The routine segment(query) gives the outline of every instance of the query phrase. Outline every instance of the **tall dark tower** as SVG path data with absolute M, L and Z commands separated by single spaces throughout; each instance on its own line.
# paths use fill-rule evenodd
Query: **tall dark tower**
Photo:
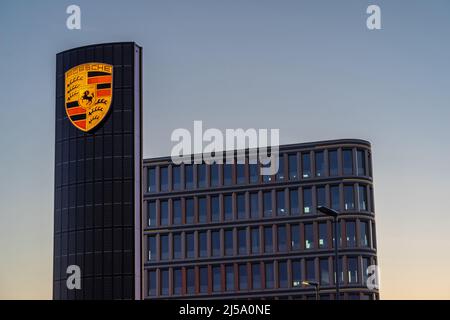
M 142 205 L 141 174 L 142 167 L 141 80 L 142 49 L 133 42 L 94 45 L 72 49 L 56 54 L 56 112 L 55 159 L 54 248 L 53 299 L 141 299 L 141 209 Z M 73 273 L 66 273 L 69 266 L 79 267 L 81 274 L 80 289 L 68 289 L 67 280 Z

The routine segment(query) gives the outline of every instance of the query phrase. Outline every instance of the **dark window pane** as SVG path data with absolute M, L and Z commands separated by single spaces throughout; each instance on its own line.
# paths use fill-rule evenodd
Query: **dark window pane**
M 148 202 L 148 226 L 151 227 L 155 227 L 156 225 L 156 203 L 155 201 L 152 201 Z
M 225 195 L 224 198 L 224 216 L 225 220 L 232 220 L 233 218 L 233 208 L 232 195 Z
M 156 237 L 154 236 L 149 236 L 148 239 L 148 260 L 151 261 L 157 260 L 156 259 L 157 255 L 156 246 Z
M 221 290 L 221 273 L 220 266 L 213 266 L 212 270 L 213 276 L 213 291 L 216 292 L 220 292 Z
M 225 269 L 226 273 L 226 291 L 234 291 L 234 269 L 233 265 L 227 265 Z
M 316 176 L 319 177 L 320 177 L 325 175 L 325 161 L 324 152 L 320 151 L 322 152 L 316 152 L 315 155 Z
M 249 164 L 250 179 L 250 183 L 258 183 L 259 179 L 259 173 L 258 164 Z
M 325 187 L 317 187 L 316 190 L 317 206 L 325 206 L 327 205 L 326 200 L 326 194 Z
M 287 240 L 286 227 L 284 226 L 278 226 L 277 231 L 277 242 L 278 250 L 279 252 L 283 252 L 287 251 Z
M 349 258 L 347 259 L 348 263 L 348 283 L 350 284 L 354 283 L 358 283 L 358 269 L 357 258 Z
M 193 268 L 187 268 L 186 271 L 186 289 L 188 294 L 194 294 L 195 292 L 195 282 L 196 284 L 195 277 L 195 269 Z
M 156 296 L 156 271 L 150 271 L 148 274 L 149 279 L 148 290 L 148 295 L 151 296 Z
M 149 168 L 148 171 L 148 192 L 156 192 L 156 172 L 155 168 Z
M 251 193 L 250 196 L 251 204 L 250 202 L 251 218 L 258 218 L 259 216 L 259 208 L 258 193 Z
M 207 174 L 206 176 L 207 165 L 205 164 L 199 164 L 201 165 L 197 165 L 197 174 L 198 186 L 201 188 L 205 188 L 207 185 L 206 180 L 207 182 Z
M 211 175 L 211 186 L 216 187 L 214 186 L 219 186 L 220 182 L 219 177 L 220 165 L 216 163 L 210 165 Z
M 346 149 L 348 150 L 343 150 L 343 170 L 344 175 L 349 175 L 353 174 L 353 163 L 352 150 Z
M 174 234 L 173 237 L 173 253 L 174 259 L 181 259 L 182 257 L 182 245 L 181 234 Z
M 329 162 L 329 172 L 330 176 L 337 176 L 339 172 L 338 169 L 338 152 L 335 150 L 333 150 L 328 152 Z
M 181 295 L 182 293 L 182 270 L 180 269 L 174 269 L 173 272 L 173 293 L 176 295 Z
M 365 151 L 363 150 L 357 150 L 357 175 L 362 176 L 366 175 L 365 155 Z
M 294 250 L 299 250 L 300 248 L 300 229 L 299 225 L 291 225 L 291 249 Z
M 181 168 L 178 166 L 173 166 L 172 169 L 172 182 L 173 190 L 180 190 L 181 188 Z
M 233 231 L 231 230 L 226 230 L 225 233 L 225 255 L 233 255 Z
M 369 245 L 369 234 L 368 223 L 363 221 L 361 221 L 360 224 L 360 246 L 364 247 L 368 247 Z
M 245 164 L 236 164 L 237 176 L 237 182 L 238 184 L 242 184 L 246 182 L 245 171 Z
M 201 267 L 199 268 L 200 278 L 200 293 L 207 293 L 208 289 L 208 267 Z
M 160 170 L 160 190 L 163 191 L 168 191 L 168 168 L 166 167 L 161 167 Z
M 291 215 L 297 215 L 300 213 L 299 206 L 298 191 L 297 189 L 293 189 L 291 190 L 290 191 L 290 205 Z
M 237 197 L 237 207 L 238 219 L 246 219 L 245 201 L 245 194 L 238 194 Z
M 291 265 L 292 271 L 292 286 L 295 287 L 300 287 L 301 285 L 302 280 L 301 269 L 301 262 L 298 260 L 294 260 Z
M 220 256 L 220 232 L 218 231 L 212 231 L 211 234 L 212 246 L 211 244 L 212 250 L 212 255 L 215 256 Z
M 265 266 L 265 288 L 269 289 L 274 288 L 274 267 L 273 263 L 266 263 Z
M 192 232 L 190 233 L 186 233 L 186 254 L 187 258 L 194 258 L 195 256 L 195 250 L 194 233 Z
M 178 225 L 182 223 L 182 213 L 181 204 L 181 200 L 174 200 L 173 203 L 173 224 Z
M 353 221 L 347 221 L 346 224 L 346 243 L 347 247 L 355 247 L 356 245 L 356 223 Z
M 252 288 L 255 289 L 261 289 L 261 274 L 260 265 L 259 263 L 256 263 L 252 264 Z
M 223 165 L 224 171 L 224 185 L 231 185 L 233 182 L 233 175 L 232 164 L 225 164 Z
M 347 210 L 354 210 L 355 206 L 354 199 L 354 189 L 353 185 L 347 185 L 345 186 L 344 187 L 344 209 Z
M 214 196 L 212 197 L 211 198 L 211 207 L 212 211 L 211 214 L 211 218 L 213 222 L 216 222 L 220 220 L 220 205 L 219 196 Z
M 359 204 L 359 209 L 362 211 L 366 211 L 368 210 L 367 205 L 367 190 L 366 186 L 362 185 L 361 184 L 358 188 Z
M 279 288 L 287 288 L 288 286 L 288 278 L 287 263 L 285 262 L 279 262 L 278 265 L 278 280 Z
M 268 253 L 273 252 L 273 240 L 272 231 L 272 227 L 268 226 L 270 227 L 264 227 L 264 252 Z
M 167 226 L 169 223 L 169 218 L 168 205 L 168 201 L 161 201 L 160 204 L 160 216 L 161 214 L 160 220 L 160 224 L 163 226 Z
M 327 248 L 328 246 L 328 230 L 326 221 L 318 224 L 319 228 L 319 247 L 320 249 Z
M 298 170 L 297 159 L 297 155 L 295 154 L 291 154 L 288 156 L 289 168 L 289 179 L 292 180 L 298 179 Z
M 310 155 L 309 153 L 305 153 L 303 154 L 302 155 L 302 177 L 305 178 L 310 178 L 311 176 L 311 164 Z
M 199 222 L 202 223 L 206 223 L 207 221 L 207 202 L 206 198 L 203 197 L 198 199 L 199 209 Z
M 310 259 L 307 259 L 306 262 L 306 280 L 309 281 L 314 281 L 316 280 L 315 269 L 314 260 Z
M 240 255 L 247 254 L 247 244 L 246 229 L 239 229 L 238 232 L 238 252 Z
M 161 295 L 168 295 L 169 293 L 169 271 L 167 270 L 162 270 L 161 273 Z
M 320 284 L 323 285 L 330 285 L 330 279 L 329 268 L 328 259 L 320 259 Z
M 248 289 L 248 283 L 247 266 L 244 264 L 240 265 L 239 266 L 239 288 L 240 290 L 244 290 Z
M 161 260 L 165 260 L 169 259 L 169 236 L 167 235 L 162 235 L 160 238 L 161 256 Z
M 278 191 L 276 192 L 277 198 L 277 215 L 281 216 L 285 216 L 287 213 L 287 211 L 285 205 L 285 195 L 284 191 Z
M 194 203 L 194 199 L 190 198 L 191 199 L 186 199 L 186 223 L 189 224 L 190 224 L 194 223 L 195 217 Z
M 312 213 L 312 189 L 310 188 L 304 188 L 303 191 L 303 210 L 304 214 L 307 214 Z
M 185 165 L 185 187 L 186 189 L 190 189 L 194 188 L 194 180 L 193 165 Z
M 251 231 L 252 252 L 254 254 L 258 254 L 260 251 L 260 243 L 259 228 L 252 228 Z
M 269 175 L 265 174 L 261 176 L 263 177 L 262 178 L 263 182 L 270 182 L 272 181 L 272 177 L 269 173 Z M 270 172 L 270 167 L 271 163 L 270 162 L 266 164 L 261 164 L 261 168 L 262 167 L 267 169 L 263 169 L 265 170 L 263 171 Z
M 270 191 L 269 192 L 265 192 L 263 193 L 264 197 L 264 217 L 268 217 L 272 216 L 272 195 Z
M 368 268 L 370 265 L 370 259 L 365 257 L 364 256 L 362 260 L 363 264 L 362 267 L 363 285 L 365 285 L 367 284 L 368 276 L 369 278 Z
M 330 187 L 331 205 L 332 209 L 340 211 L 340 201 L 339 190 L 339 186 L 332 186 Z
M 205 231 L 201 232 L 199 232 L 199 253 L 200 257 L 207 257 L 207 232 Z
M 284 169 L 284 156 L 282 155 L 280 155 L 278 159 L 279 163 L 279 166 L 278 171 L 276 175 L 276 179 L 279 180 L 284 180 L 285 176 Z
M 306 224 L 304 225 L 305 233 L 305 249 L 311 249 L 315 248 L 314 243 L 313 224 Z

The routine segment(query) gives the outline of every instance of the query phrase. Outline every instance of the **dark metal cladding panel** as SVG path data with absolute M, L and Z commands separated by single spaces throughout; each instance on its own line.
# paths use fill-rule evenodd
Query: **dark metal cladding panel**
M 140 232 L 141 189 L 137 187 L 140 182 L 141 169 L 135 165 L 141 162 L 141 103 L 140 98 L 141 48 L 133 42 L 95 45 L 73 49 L 57 54 L 56 59 L 55 164 L 53 296 L 54 299 L 134 299 L 140 297 L 140 267 L 135 269 L 135 254 L 140 255 L 140 243 L 134 242 L 134 232 Z M 91 62 L 99 62 L 113 65 L 113 95 L 110 109 L 103 122 L 91 131 L 85 132 L 76 128 L 68 119 L 65 109 L 65 72 L 75 66 Z M 78 265 L 81 269 L 81 290 L 69 290 L 65 284 L 68 276 L 66 272 L 68 265 Z

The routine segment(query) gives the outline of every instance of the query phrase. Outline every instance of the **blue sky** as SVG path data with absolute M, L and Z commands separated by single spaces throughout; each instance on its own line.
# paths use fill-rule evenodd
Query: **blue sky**
M 341 138 L 359 138 L 371 140 L 373 148 L 379 251 L 382 276 L 382 298 L 450 298 L 450 234 L 450 218 L 445 202 L 450 189 L 449 109 L 450 33 L 450 4 L 447 0 L 351 1 L 198 0 L 178 1 L 4 1 L 0 4 L 0 87 L 2 92 L 0 126 L 0 266 L 0 298 L 51 298 L 53 201 L 55 54 L 70 48 L 95 43 L 122 41 L 135 41 L 144 48 L 144 156 L 149 157 L 168 155 L 171 148 L 170 135 L 175 128 L 192 128 L 194 120 L 203 120 L 205 127 L 226 128 L 279 128 L 281 144 Z M 66 7 L 71 4 L 80 5 L 82 13 L 82 30 L 71 31 L 66 28 Z M 382 15 L 382 30 L 370 31 L 366 28 L 366 9 L 369 4 L 379 4 Z M 437 279 L 426 291 L 417 281 L 425 276 Z

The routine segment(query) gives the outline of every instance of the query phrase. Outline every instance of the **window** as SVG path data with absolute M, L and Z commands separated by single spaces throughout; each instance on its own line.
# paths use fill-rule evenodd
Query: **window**
M 213 279 L 213 291 L 216 292 L 220 292 L 221 290 L 221 273 L 220 266 L 214 266 L 212 267 Z
M 186 189 L 190 189 L 194 188 L 194 180 L 193 165 L 185 165 L 185 187 Z
M 174 269 L 173 272 L 173 293 L 176 295 L 181 295 L 182 293 L 182 270 L 180 269 Z
M 249 164 L 250 182 L 251 183 L 258 183 L 259 179 L 258 164 L 256 163 L 252 164 Z
M 376 249 L 377 245 L 376 247 L 376 236 L 375 223 L 371 223 L 372 229 L 372 247 Z
M 277 242 L 278 250 L 279 252 L 283 252 L 287 251 L 287 240 L 286 227 L 284 226 L 278 226 L 277 231 Z
M 220 256 L 221 251 L 220 248 L 220 231 L 212 231 L 211 234 L 212 246 L 211 244 L 212 250 L 212 255 L 215 256 Z
M 173 203 L 173 223 L 174 225 L 178 225 L 182 223 L 182 213 L 181 204 L 181 200 L 174 200 Z
M 161 273 L 161 295 L 168 295 L 169 293 L 169 271 L 167 270 L 162 270 Z
M 346 246 L 349 247 L 355 247 L 356 245 L 356 223 L 353 221 L 347 221 L 346 224 Z
M 239 264 L 239 288 L 240 290 L 244 290 L 248 289 L 248 282 L 247 267 L 245 264 L 241 264 L 240 266 Z
M 201 188 L 205 188 L 207 185 L 206 180 L 207 182 L 207 173 L 206 175 L 207 165 L 205 164 L 199 164 L 201 165 L 197 165 L 197 174 L 198 186 Z
M 298 190 L 296 189 L 291 189 L 290 192 L 290 207 L 291 215 L 297 215 L 301 212 L 299 212 L 299 207 Z
M 272 227 L 270 226 L 266 227 L 264 227 L 264 252 L 267 253 L 273 252 L 273 244 L 272 231 Z
M 343 171 L 344 175 L 349 175 L 353 174 L 353 165 L 352 150 L 350 149 L 345 149 L 347 150 L 343 150 Z
M 207 293 L 208 289 L 208 267 L 200 267 L 199 269 L 200 281 L 199 285 L 200 293 Z
M 211 216 L 211 220 L 214 222 L 216 222 L 220 220 L 220 207 L 219 196 L 214 196 L 210 198 L 212 203 L 211 208 L 212 209 Z
M 312 193 L 311 188 L 304 188 L 303 191 L 303 210 L 304 214 L 308 214 L 312 212 Z
M 226 291 L 234 291 L 234 266 L 232 265 L 227 265 L 226 268 Z
M 332 186 L 330 187 L 330 191 L 331 205 L 332 209 L 340 211 L 340 201 L 339 190 L 339 186 Z
M 148 276 L 149 281 L 148 288 L 148 295 L 151 296 L 156 296 L 156 271 L 149 271 Z
M 232 195 L 225 195 L 224 198 L 224 219 L 229 221 L 233 219 L 233 206 Z
M 188 233 L 186 233 L 186 252 L 187 258 L 194 258 L 195 256 L 195 250 L 194 233 L 192 232 Z
M 269 289 L 274 288 L 274 268 L 273 263 L 266 263 L 265 266 L 265 288 Z
M 217 185 L 218 187 L 220 183 L 219 178 L 219 174 L 220 168 L 219 164 L 215 163 L 214 163 L 210 165 L 211 175 L 211 186 L 216 187 Z
M 285 216 L 287 213 L 287 211 L 285 207 L 285 195 L 284 191 L 277 191 L 277 215 L 281 216 Z
M 193 224 L 195 219 L 194 199 L 190 198 L 186 200 L 186 223 L 189 224 Z
M 156 188 L 156 172 L 155 168 L 149 168 L 148 171 L 148 192 L 153 192 L 157 191 Z
M 365 155 L 365 151 L 363 150 L 357 150 L 356 157 L 357 155 L 357 175 L 362 176 L 366 175 Z
M 374 188 L 370 187 L 370 204 L 371 206 L 370 211 L 373 212 L 374 212 L 375 207 L 374 204 L 374 194 L 373 189 Z
M 163 191 L 168 191 L 168 168 L 166 167 L 161 167 L 160 170 L 160 190 Z
M 236 164 L 237 178 L 237 184 L 244 184 L 246 182 L 245 171 L 245 164 Z
M 309 281 L 315 281 L 316 279 L 315 268 L 315 264 L 313 259 L 307 259 L 306 262 L 306 280 Z
M 238 219 L 246 219 L 245 201 L 245 194 L 238 194 L 237 197 L 237 209 Z
M 322 222 L 318 224 L 319 228 L 319 248 L 322 249 L 327 248 L 328 246 L 328 231 L 327 224 L 326 222 Z
M 156 247 L 156 237 L 154 236 L 149 236 L 148 239 L 148 259 L 149 261 L 153 261 L 156 260 L 156 254 L 157 256 Z
M 258 218 L 259 216 L 259 208 L 258 193 L 251 193 L 250 196 L 250 202 L 251 200 L 250 206 L 250 210 L 251 218 Z
M 332 176 L 337 176 L 339 172 L 338 169 L 338 154 L 337 150 L 332 150 L 328 152 L 329 162 L 329 175 Z
M 251 237 L 252 253 L 254 254 L 258 254 L 260 251 L 260 243 L 259 228 L 256 227 L 251 229 Z
M 310 155 L 309 153 L 305 153 L 303 154 L 302 155 L 302 174 L 303 178 L 310 178 L 311 176 L 311 164 Z
M 279 165 L 278 170 L 276 175 L 276 179 L 280 181 L 280 180 L 284 180 L 285 176 L 284 171 L 284 156 L 281 154 L 278 159 Z
M 318 152 L 315 152 L 315 162 L 316 176 L 319 177 L 324 176 L 325 174 L 325 161 L 324 152 L 322 151 Z
M 330 279 L 329 268 L 328 259 L 321 259 L 319 260 L 320 274 L 320 284 L 323 285 L 330 285 Z
M 178 166 L 173 166 L 172 169 L 172 182 L 173 190 L 180 190 L 181 188 L 181 168 Z
M 292 271 L 292 285 L 293 287 L 297 287 L 301 286 L 302 281 L 301 270 L 301 262 L 298 260 L 294 260 L 291 265 Z
M 263 193 L 264 197 L 264 217 L 268 217 L 272 216 L 272 195 L 270 191 L 269 192 L 265 192 Z
M 311 224 L 304 224 L 305 234 L 305 249 L 313 249 L 314 247 L 314 239 L 313 228 L 313 224 L 309 223 Z
M 225 233 L 225 255 L 233 255 L 233 231 L 231 230 L 226 230 Z
M 338 244 L 340 248 L 342 245 L 342 238 L 341 231 L 343 222 L 341 220 L 340 224 L 338 221 L 338 228 L 337 226 L 338 236 Z M 334 222 L 333 224 L 332 234 L 332 238 L 333 248 L 334 246 L 335 239 L 334 226 Z
M 168 205 L 168 201 L 161 201 L 160 204 L 160 225 L 163 226 L 167 226 L 169 223 L 169 218 Z
M 238 253 L 241 255 L 243 255 L 247 253 L 247 244 L 246 229 L 239 229 L 238 232 Z
M 199 232 L 199 256 L 202 257 L 207 257 L 207 232 L 205 231 L 201 231 L 203 232 Z
M 291 225 L 291 249 L 294 250 L 299 250 L 300 248 L 300 229 L 299 225 Z
M 316 190 L 317 206 L 327 206 L 326 199 L 326 191 L 325 187 L 317 187 Z
M 199 222 L 202 223 L 206 223 L 207 221 L 207 202 L 206 198 L 203 197 L 198 199 L 199 211 Z
M 370 265 L 370 258 L 364 257 L 362 259 L 362 271 L 363 281 L 363 285 L 366 285 L 369 275 L 368 270 L 369 272 L 368 268 Z
M 195 282 L 196 284 L 195 277 L 195 269 L 193 268 L 187 268 L 186 271 L 186 281 L 187 285 L 186 286 L 186 290 L 188 294 L 194 294 L 195 292 Z
M 252 264 L 252 288 L 255 289 L 261 289 L 261 276 L 260 265 L 259 263 L 256 263 Z
M 287 263 L 285 262 L 279 262 L 278 265 L 278 282 L 279 288 L 287 288 L 288 284 L 288 280 Z
M 362 185 L 359 185 L 358 187 L 359 205 L 359 210 L 363 211 L 367 211 L 368 210 L 367 205 L 367 193 L 366 186 Z
M 353 185 L 348 185 L 344 186 L 344 208 L 346 211 L 350 210 L 354 210 L 355 206 L 354 199 L 354 189 Z
M 266 164 L 261 164 L 261 167 L 266 168 L 264 169 L 265 173 L 269 172 L 271 173 L 270 167 L 271 165 L 272 158 L 270 158 L 270 162 Z M 262 177 L 263 182 L 271 182 L 272 180 L 272 175 L 268 174 L 263 174 Z
M 181 259 L 182 257 L 182 247 L 181 234 L 174 234 L 173 237 L 173 253 L 174 259 Z
M 298 170 L 297 159 L 297 155 L 295 154 L 292 154 L 288 155 L 289 174 L 289 179 L 292 180 L 298 179 Z
M 354 283 L 358 283 L 358 270 L 357 259 L 356 257 L 352 257 L 347 259 L 348 263 L 348 283 L 350 284 Z
M 151 227 L 155 227 L 156 225 L 156 203 L 155 201 L 152 201 L 148 202 L 148 226 Z
M 223 165 L 224 171 L 224 185 L 232 185 L 233 181 L 233 171 L 232 164 L 225 164 Z
M 165 260 L 169 259 L 169 236 L 167 235 L 162 235 L 160 238 L 161 259 L 161 260 Z
M 368 227 L 368 223 L 363 221 L 361 221 L 360 224 L 360 246 L 364 247 L 368 247 L 369 245 L 369 240 L 368 231 L 369 233 Z

